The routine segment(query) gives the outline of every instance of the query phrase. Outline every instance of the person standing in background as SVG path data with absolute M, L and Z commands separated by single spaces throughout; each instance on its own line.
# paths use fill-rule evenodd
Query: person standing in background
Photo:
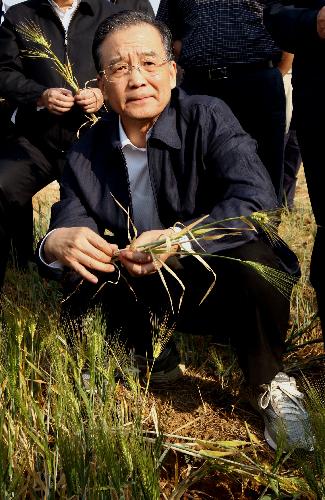
M 325 183 L 325 157 L 323 147 L 325 131 L 324 119 L 325 113 L 325 103 L 323 97 L 325 82 L 325 0 L 276 1 L 266 9 L 264 15 L 265 25 L 280 47 L 284 50 L 294 53 L 293 72 L 293 102 L 298 140 L 304 166 L 309 195 L 317 226 L 317 231 L 311 260 L 310 279 L 316 293 L 324 341 L 325 339 L 325 201 L 323 190 Z
M 100 22 L 121 9 L 104 0 L 29 0 L 10 7 L 6 12 L 0 30 L 0 96 L 5 99 L 11 109 L 17 109 L 12 137 L 1 145 L 0 159 L 0 288 L 2 286 L 12 238 L 16 235 L 21 259 L 18 264 L 24 268 L 33 255 L 32 196 L 49 183 L 59 178 L 62 172 L 67 152 L 76 138 L 77 132 L 87 119 L 84 113 L 94 113 L 100 109 L 103 104 L 103 97 L 99 88 L 84 89 L 85 83 L 96 77 L 96 71 L 92 62 L 91 51 L 92 38 Z M 67 83 L 54 68 L 51 60 L 43 58 L 32 58 L 24 57 L 24 52 L 36 48 L 16 28 L 25 22 L 32 22 L 41 29 L 46 39 L 50 40 L 52 49 L 58 58 L 64 62 L 68 56 L 80 88 L 79 93 L 74 93 Z
M 283 203 L 289 210 L 293 210 L 295 193 L 296 189 L 297 177 L 301 163 L 301 156 L 295 125 L 295 119 L 293 110 L 292 95 L 292 72 L 293 54 L 283 52 L 281 61 L 278 66 L 283 76 L 286 99 L 286 129 L 284 155 L 284 171 L 283 194 Z
M 268 170 L 280 204 L 282 202 L 283 186 L 283 157 L 285 126 L 285 96 L 282 75 L 276 67 L 281 58 L 281 51 L 278 49 L 263 25 L 263 8 L 266 3 L 258 0 L 231 2 L 221 2 L 214 0 L 199 2 L 192 0 L 161 0 L 157 15 L 158 20 L 165 22 L 172 32 L 178 63 L 184 70 L 184 77 L 181 86 L 188 94 L 204 94 L 219 97 L 228 104 L 244 129 L 257 141 L 259 156 Z
M 112 3 L 116 5 L 122 9 L 138 11 L 145 13 L 154 17 L 154 12 L 149 0 L 111 0 Z

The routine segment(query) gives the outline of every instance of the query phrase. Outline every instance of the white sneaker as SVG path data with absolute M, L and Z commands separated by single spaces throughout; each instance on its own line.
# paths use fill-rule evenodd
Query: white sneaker
M 280 371 L 269 384 L 260 385 L 262 391 L 258 397 L 258 408 L 264 419 L 265 425 L 264 435 L 267 442 L 275 451 L 279 442 L 282 437 L 284 450 L 298 448 L 313 451 L 313 436 L 309 416 L 303 404 L 304 396 L 297 388 L 295 379 Z

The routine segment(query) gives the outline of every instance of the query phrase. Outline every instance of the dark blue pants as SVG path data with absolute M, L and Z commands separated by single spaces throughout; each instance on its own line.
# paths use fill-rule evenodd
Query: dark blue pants
M 68 299 L 64 304 L 63 316 L 68 319 L 69 332 L 76 336 L 80 335 L 79 320 L 87 310 L 100 304 L 103 312 L 107 317 L 108 330 L 111 335 L 118 331 L 126 343 L 135 348 L 137 353 L 150 355 L 152 343 L 152 324 L 150 320 L 152 312 L 160 319 L 168 312 L 170 324 L 175 323 L 177 330 L 190 334 L 211 335 L 218 339 L 229 338 L 237 353 L 239 362 L 247 381 L 251 385 L 269 383 L 282 368 L 282 357 L 289 318 L 290 302 L 267 281 L 254 271 L 240 263 L 229 260 L 214 258 L 207 259 L 216 274 L 216 284 L 202 305 L 198 305 L 213 281 L 213 275 L 192 257 L 185 257 L 177 262 L 173 269 L 185 286 L 185 294 L 179 314 L 172 315 L 167 293 L 158 273 L 143 277 L 133 278 L 125 274 L 127 281 L 122 279 L 115 286 L 108 283 L 100 288 L 100 292 L 96 294 L 99 286 L 84 281 L 81 286 L 77 286 L 80 280 L 73 282 L 73 274 L 65 280 L 65 292 Z M 282 262 L 270 247 L 261 241 L 252 241 L 234 249 L 226 251 L 222 254 L 231 257 L 263 263 L 274 268 L 282 269 Z M 164 275 L 176 312 L 182 291 L 178 282 L 166 272 Z M 115 278 L 108 274 L 99 276 L 101 285 L 104 280 Z
M 317 231 L 311 260 L 310 279 L 313 286 L 316 292 L 324 340 L 325 338 L 325 190 L 325 152 L 324 148 L 325 126 L 324 115 L 325 117 L 325 105 L 322 98 L 323 88 L 319 88 L 315 87 L 308 92 L 303 94 L 294 93 L 294 105 L 296 120 L 297 135 L 302 157 L 307 184 L 311 203 L 317 226 Z
M 287 206 L 289 209 L 293 209 L 295 193 L 296 189 L 297 177 L 301 163 L 301 155 L 297 137 L 296 129 L 290 127 L 288 132 L 285 137 L 284 162 L 284 181 L 283 185 L 284 195 L 283 204 Z
M 234 75 L 226 79 L 214 80 L 208 80 L 186 71 L 181 86 L 188 94 L 204 94 L 218 97 L 227 103 L 245 130 L 257 141 L 258 153 L 261 159 L 269 173 L 280 203 L 282 203 L 283 185 L 283 161 L 285 126 L 285 96 L 282 76 L 278 69 L 274 68 L 256 69 L 237 70 Z
M 31 198 L 22 208 L 17 215 L 17 220 L 19 220 L 19 224 L 12 224 L 11 236 L 12 248 L 16 263 L 19 268 L 23 268 L 27 266 L 28 261 L 33 258 L 33 212 Z M 13 141 L 14 135 L 14 127 L 11 118 L 14 108 L 5 102 L 0 102 L 0 164 L 1 162 L 1 155 L 5 154 L 9 144 L 12 143 L 15 148 Z M 3 281 L 5 266 L 3 261 L 7 259 L 3 256 L 8 254 L 9 239 L 5 238 L 0 227 L 0 242 L 1 246 L 0 253 L 0 288 Z M 5 219 L 9 216 L 0 212 L 2 219 Z M 9 213 L 12 213 L 14 209 L 13 206 Z M 0 177 L 0 185 L 1 183 L 1 175 Z
M 0 156 L 0 290 L 3 283 L 11 242 L 14 242 L 14 252 L 18 258 L 18 264 L 23 267 L 33 254 L 33 227 L 31 199 L 41 189 L 61 175 L 65 161 L 65 156 L 49 151 L 43 152 L 31 144 L 26 138 L 13 136 L 1 145 Z

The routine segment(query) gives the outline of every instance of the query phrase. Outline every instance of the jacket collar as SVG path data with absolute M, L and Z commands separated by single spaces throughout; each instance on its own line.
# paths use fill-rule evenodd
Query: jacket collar
M 181 149 L 181 141 L 178 132 L 176 122 L 177 124 L 177 110 L 176 108 L 177 102 L 183 91 L 177 88 L 172 91 L 171 99 L 169 103 L 158 118 L 156 122 L 153 127 L 152 132 L 151 139 L 155 139 L 159 140 L 164 143 L 168 146 L 175 149 Z

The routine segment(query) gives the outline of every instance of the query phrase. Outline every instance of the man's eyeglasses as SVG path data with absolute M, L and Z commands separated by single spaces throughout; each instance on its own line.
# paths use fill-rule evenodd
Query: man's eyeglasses
M 102 71 L 108 80 L 115 81 L 119 80 L 119 79 L 131 74 L 132 70 L 135 69 L 139 71 L 144 77 L 151 77 L 157 75 L 164 64 L 170 62 L 170 58 L 163 59 L 153 56 L 145 56 L 139 60 L 139 63 L 135 65 L 132 65 L 124 61 L 120 61 L 109 65 Z

